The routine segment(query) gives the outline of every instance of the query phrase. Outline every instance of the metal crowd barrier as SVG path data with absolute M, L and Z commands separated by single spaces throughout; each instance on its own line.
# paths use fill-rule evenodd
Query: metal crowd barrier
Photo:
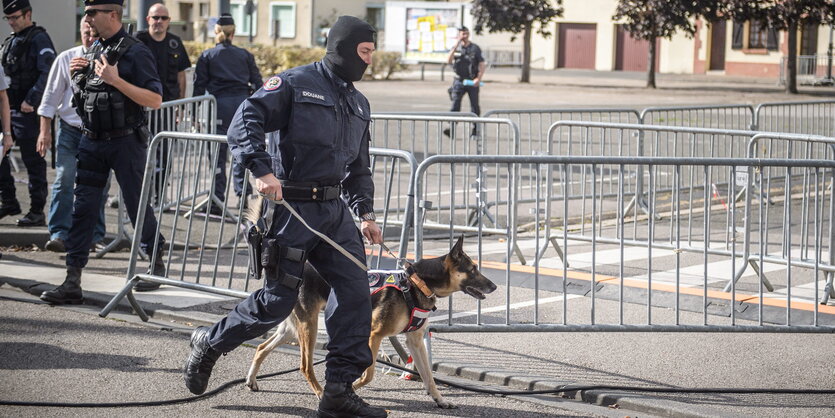
M 413 114 L 373 114 L 372 119 L 372 144 L 379 147 L 404 150 L 413 154 L 418 162 L 434 155 L 449 155 L 453 154 L 476 155 L 519 154 L 519 129 L 513 122 L 507 119 Z M 431 197 L 422 201 L 426 210 L 425 227 L 443 230 L 452 222 L 458 231 L 472 231 L 479 219 L 486 218 L 490 224 L 492 233 L 505 233 L 507 229 L 502 213 L 507 210 L 507 205 L 485 198 L 483 188 L 479 186 L 487 182 L 480 167 L 472 166 L 464 173 L 468 186 L 453 193 L 442 187 L 449 177 L 449 173 L 438 170 L 432 173 L 430 181 L 435 187 Z M 442 219 L 438 214 L 451 208 L 457 209 L 455 219 Z M 397 213 L 401 215 L 405 214 L 405 208 L 399 206 Z
M 783 184 L 785 199 L 800 199 L 800 235 L 796 241 L 798 245 L 792 245 L 792 233 L 783 227 L 779 239 L 770 240 L 769 235 L 761 236 L 759 240 L 751 244 L 759 250 L 750 258 L 760 260 L 759 264 L 750 263 L 759 273 L 763 262 L 792 266 L 801 266 L 807 268 L 815 268 L 815 259 L 821 256 L 818 252 L 818 246 L 821 240 L 828 239 L 829 256 L 827 262 L 830 266 L 835 264 L 835 185 L 831 182 L 825 183 L 825 173 L 821 173 L 816 169 L 805 168 L 795 173 L 776 173 L 767 168 L 756 174 L 757 180 L 768 193 L 768 200 L 759 199 L 760 222 L 764 225 L 779 223 L 785 224 L 790 223 L 794 212 L 785 210 L 781 212 L 768 203 L 773 203 L 771 192 L 775 184 Z M 802 135 L 771 133 L 763 133 L 752 137 L 748 147 L 748 158 L 758 158 L 763 151 L 779 148 L 785 156 L 791 159 L 835 161 L 835 138 L 810 135 Z M 821 302 L 826 305 L 830 297 L 835 297 L 835 289 L 833 285 L 834 273 L 830 271 L 825 274 L 827 278 Z M 829 213 L 825 213 L 825 196 L 829 194 Z M 828 219 L 828 232 L 824 227 Z M 746 248 L 752 247 L 746 244 Z
M 451 297 L 440 318 L 434 318 L 429 330 L 436 332 L 545 332 L 562 331 L 647 332 L 772 332 L 835 333 L 834 309 L 819 306 L 816 299 L 823 287 L 818 280 L 819 274 L 835 272 L 832 255 L 832 185 L 835 180 L 835 160 L 804 160 L 733 158 L 538 156 L 446 156 L 432 156 L 421 163 L 416 173 L 415 250 L 417 260 L 429 254 L 442 254 L 446 247 L 436 248 L 423 240 L 423 209 L 418 203 L 427 196 L 426 175 L 438 166 L 451 174 L 450 188 L 465 184 L 460 173 L 465 166 L 480 165 L 505 174 L 510 187 L 489 186 L 491 195 L 505 194 L 512 202 L 520 166 L 537 165 L 536 173 L 588 173 L 587 185 L 592 203 L 585 209 L 552 192 L 552 180 L 565 190 L 582 187 L 565 175 L 555 180 L 545 176 L 538 177 L 538 208 L 549 204 L 553 212 L 535 213 L 534 222 L 554 223 L 566 257 L 579 263 L 538 264 L 526 270 L 532 275 L 520 278 L 507 262 L 515 244 L 535 253 L 548 244 L 543 230 L 537 228 L 525 234 L 509 234 L 509 242 L 493 244 L 482 232 L 468 238 L 468 252 L 478 260 L 479 268 L 503 289 L 475 304 L 467 297 Z M 794 254 L 800 247 L 792 243 L 803 234 L 803 219 L 789 216 L 781 225 L 759 221 L 765 213 L 762 204 L 755 206 L 750 192 L 743 204 L 729 204 L 722 210 L 710 199 L 711 180 L 721 174 L 728 177 L 744 172 L 742 184 L 728 183 L 729 196 L 742 189 L 751 190 L 754 180 L 769 170 L 781 173 L 784 182 L 771 184 L 773 194 L 784 196 L 774 204 L 790 214 L 805 205 L 797 193 L 805 193 L 816 219 L 813 224 L 815 238 L 808 241 L 810 252 L 802 259 Z M 651 211 L 662 213 L 672 221 L 667 224 L 658 223 L 652 215 L 643 220 L 637 237 L 628 238 L 622 217 L 629 196 L 622 191 L 607 197 L 602 186 L 607 176 L 622 180 L 641 165 L 649 172 Z M 792 255 L 781 270 L 759 269 L 753 278 L 759 281 L 734 280 L 749 261 L 768 262 L 768 253 L 750 251 L 781 226 L 787 231 L 784 240 Z M 673 176 L 671 193 L 659 193 L 654 187 L 654 172 L 670 172 Z M 724 229 L 726 216 L 735 224 L 740 220 L 745 228 L 727 243 L 713 244 L 728 232 Z M 804 191 L 792 182 L 798 171 L 808 171 L 811 177 Z M 593 233 L 587 235 L 575 234 L 586 219 Z M 774 291 L 765 290 L 766 276 L 774 286 Z M 728 293 L 720 290 L 727 281 L 731 284 Z M 701 183 L 698 188 L 687 185 L 691 180 Z M 692 172 L 701 172 L 697 179 L 686 174 Z M 454 227 L 448 226 L 449 237 L 454 236 Z M 518 212 L 511 210 L 507 215 L 511 219 Z M 824 239 L 828 229 L 830 240 Z
M 754 109 L 749 105 L 704 105 L 697 106 L 648 107 L 643 110 L 640 117 L 640 123 L 652 125 L 661 125 L 708 128 L 742 130 L 755 130 Z
M 141 231 L 145 212 L 153 196 L 154 172 L 158 157 L 157 151 L 165 142 L 169 147 L 169 166 L 163 183 L 164 193 L 180 203 L 169 207 L 162 205 L 153 207 L 158 224 L 157 235 L 162 235 L 167 241 L 162 247 L 166 273 L 164 277 L 148 274 L 144 267 L 138 267 L 140 233 L 134 232 L 125 286 L 100 313 L 104 317 L 125 297 L 143 321 L 148 319 L 147 315 L 137 303 L 132 293 L 133 284 L 141 280 L 215 294 L 243 298 L 261 283 L 251 281 L 247 274 L 249 261 L 241 215 L 245 210 L 246 199 L 242 198 L 230 205 L 232 177 L 230 165 L 221 168 L 228 174 L 221 215 L 211 215 L 210 205 L 201 205 L 201 189 L 214 190 L 214 175 L 218 159 L 219 145 L 226 142 L 226 136 L 164 131 L 156 135 L 150 144 L 135 231 Z M 375 201 L 383 205 L 383 215 L 378 221 L 385 237 L 399 236 L 399 251 L 405 256 L 411 228 L 392 228 L 390 220 L 392 213 L 386 203 L 403 199 L 403 206 L 410 209 L 404 214 L 411 217 L 413 193 L 409 190 L 417 164 L 409 152 L 372 148 L 374 173 L 378 196 Z M 396 177 L 393 173 L 403 174 L 402 182 Z
M 757 106 L 754 114 L 755 118 L 754 122 L 756 130 L 767 132 L 774 132 L 830 136 L 835 136 L 835 100 L 828 100 L 762 103 Z
M 216 132 L 217 118 L 216 114 L 217 110 L 216 99 L 211 95 L 204 95 L 195 97 L 163 102 L 159 109 L 147 111 L 148 127 L 152 134 L 164 131 L 174 131 L 194 133 L 214 134 Z M 130 224 L 120 192 L 117 214 L 116 237 L 104 248 L 96 253 L 95 257 L 100 258 L 120 245 L 122 241 L 130 241 L 130 236 L 127 228 Z M 167 158 L 170 146 L 164 142 L 156 152 L 160 153 L 160 165 L 153 167 L 151 171 L 158 176 L 164 168 L 172 163 Z M 157 197 L 152 198 L 155 207 L 161 205 L 168 209 L 179 203 L 172 195 Z M 204 185 L 201 194 L 209 194 Z

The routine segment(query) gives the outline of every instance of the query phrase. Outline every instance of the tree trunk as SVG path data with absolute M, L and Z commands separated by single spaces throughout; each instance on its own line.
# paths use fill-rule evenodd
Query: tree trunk
M 656 40 L 657 38 L 653 36 L 649 40 L 648 66 L 647 81 L 646 87 L 656 89 L 655 74 L 656 71 L 655 67 L 656 45 Z
M 533 23 L 529 22 L 525 27 L 523 35 L 523 47 L 522 68 L 522 72 L 520 82 L 525 83 L 530 83 L 530 72 L 531 50 L 532 24 Z
M 788 46 L 787 69 L 786 93 L 791 94 L 798 94 L 797 85 L 797 37 L 798 25 L 797 21 L 791 21 L 788 26 Z

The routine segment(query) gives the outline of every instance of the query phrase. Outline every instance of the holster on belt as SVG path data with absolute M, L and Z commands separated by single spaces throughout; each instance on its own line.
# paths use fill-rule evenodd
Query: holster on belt
M 256 224 L 251 224 L 247 230 L 246 238 L 249 251 L 249 267 L 248 274 L 250 279 L 260 280 L 262 275 L 262 270 L 263 270 L 261 262 L 262 254 L 262 247 L 263 235 Z
M 283 259 L 290 263 L 303 265 L 305 261 L 305 251 L 300 249 L 279 245 L 278 240 L 274 238 L 262 240 L 261 265 L 268 273 L 268 279 L 276 279 L 282 285 L 292 289 L 297 289 L 301 286 L 303 279 L 279 268 Z

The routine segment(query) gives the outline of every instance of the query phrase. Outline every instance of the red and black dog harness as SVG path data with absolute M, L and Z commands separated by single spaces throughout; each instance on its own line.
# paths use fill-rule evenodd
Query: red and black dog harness
M 414 291 L 424 291 L 418 288 L 413 283 L 409 276 L 414 273 L 402 270 L 368 270 L 368 274 L 370 290 L 372 295 L 380 291 L 385 288 L 396 288 L 403 296 L 410 314 L 408 325 L 400 332 L 411 332 L 420 329 L 427 321 L 432 311 L 437 310 L 434 306 L 429 310 L 424 310 L 416 306 Z

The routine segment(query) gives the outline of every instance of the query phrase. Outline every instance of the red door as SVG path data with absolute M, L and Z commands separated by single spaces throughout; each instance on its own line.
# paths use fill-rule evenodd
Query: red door
M 596 24 L 560 23 L 559 28 L 558 61 L 556 65 L 560 68 L 591 69 L 595 69 Z
M 647 60 L 649 53 L 649 42 L 635 39 L 624 29 L 622 25 L 617 25 L 616 49 L 615 70 L 624 71 L 647 71 Z M 655 67 L 657 72 L 659 67 L 660 47 L 660 39 L 656 43 Z

